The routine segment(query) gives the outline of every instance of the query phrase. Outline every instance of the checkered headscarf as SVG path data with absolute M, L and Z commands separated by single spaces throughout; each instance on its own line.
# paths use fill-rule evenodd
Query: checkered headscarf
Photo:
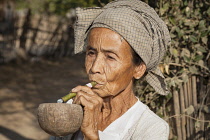
M 159 69 L 158 66 L 165 52 L 171 41 L 169 33 L 167 27 L 163 21 L 159 17 L 155 11 L 145 3 L 139 0 L 117 0 L 107 4 L 107 5 L 102 8 L 97 7 L 95 8 L 77 8 L 76 10 L 77 20 L 75 28 L 75 53 L 85 50 L 85 42 L 88 33 L 92 28 L 97 27 L 102 27 L 110 29 L 114 31 L 123 37 L 137 53 L 143 60 L 147 67 L 147 71 L 146 80 L 158 93 L 162 95 L 167 95 L 168 91 L 165 84 L 163 75 Z

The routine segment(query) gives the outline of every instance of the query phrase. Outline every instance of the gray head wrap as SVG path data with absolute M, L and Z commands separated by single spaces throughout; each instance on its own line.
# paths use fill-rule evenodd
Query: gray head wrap
M 145 3 L 138 0 L 118 0 L 109 3 L 102 8 L 77 8 L 76 10 L 77 20 L 75 28 L 75 53 L 82 52 L 85 48 L 85 40 L 90 29 L 97 27 L 102 27 L 110 29 L 116 32 L 122 36 L 131 46 L 143 60 L 147 67 L 147 71 L 146 80 L 156 91 L 158 93 L 162 95 L 167 95 L 168 91 L 165 84 L 163 75 L 159 69 L 158 66 L 167 48 L 170 43 L 170 37 L 169 32 L 165 24 L 159 17 L 155 11 Z

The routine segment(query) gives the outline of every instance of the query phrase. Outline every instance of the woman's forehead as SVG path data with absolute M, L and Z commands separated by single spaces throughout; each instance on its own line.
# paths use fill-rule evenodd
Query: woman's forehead
M 99 27 L 91 29 L 88 35 L 89 38 L 93 38 L 91 37 L 95 36 L 99 37 L 99 35 L 104 38 L 108 38 L 111 37 L 112 39 L 116 39 L 117 40 L 122 38 L 119 34 L 107 28 Z
M 88 44 L 87 49 L 91 49 L 89 48 L 96 50 L 100 50 L 104 52 L 112 52 L 112 51 L 119 54 L 120 55 L 131 55 L 131 49 L 129 44 L 117 33 L 109 29 L 105 28 L 92 28 L 89 34 L 88 40 Z

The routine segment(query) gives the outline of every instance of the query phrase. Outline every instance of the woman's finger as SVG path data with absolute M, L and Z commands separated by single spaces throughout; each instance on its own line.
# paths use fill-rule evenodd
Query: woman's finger
M 101 98 L 98 96 L 94 95 L 90 95 L 83 91 L 79 91 L 74 99 L 73 103 L 78 104 L 82 104 L 80 105 L 86 106 L 86 104 L 83 104 L 82 100 L 79 98 L 83 97 L 89 102 L 95 105 L 95 106 L 99 105 L 97 106 L 102 106 L 102 102 L 103 102 L 102 98 Z
M 76 92 L 76 93 L 80 91 L 86 92 L 87 93 L 92 95 L 96 94 L 90 89 L 92 88 L 85 86 L 78 86 L 74 88 L 73 87 L 72 92 Z

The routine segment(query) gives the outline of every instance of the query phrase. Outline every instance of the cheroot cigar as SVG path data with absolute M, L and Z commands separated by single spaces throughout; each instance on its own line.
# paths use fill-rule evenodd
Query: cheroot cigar
M 70 93 L 64 96 L 60 99 L 57 100 L 57 103 L 62 103 L 66 102 L 70 99 L 76 96 L 76 93 Z M 94 87 L 97 83 L 94 81 L 92 82 L 91 82 L 85 85 L 86 86 L 90 87 L 90 88 Z

